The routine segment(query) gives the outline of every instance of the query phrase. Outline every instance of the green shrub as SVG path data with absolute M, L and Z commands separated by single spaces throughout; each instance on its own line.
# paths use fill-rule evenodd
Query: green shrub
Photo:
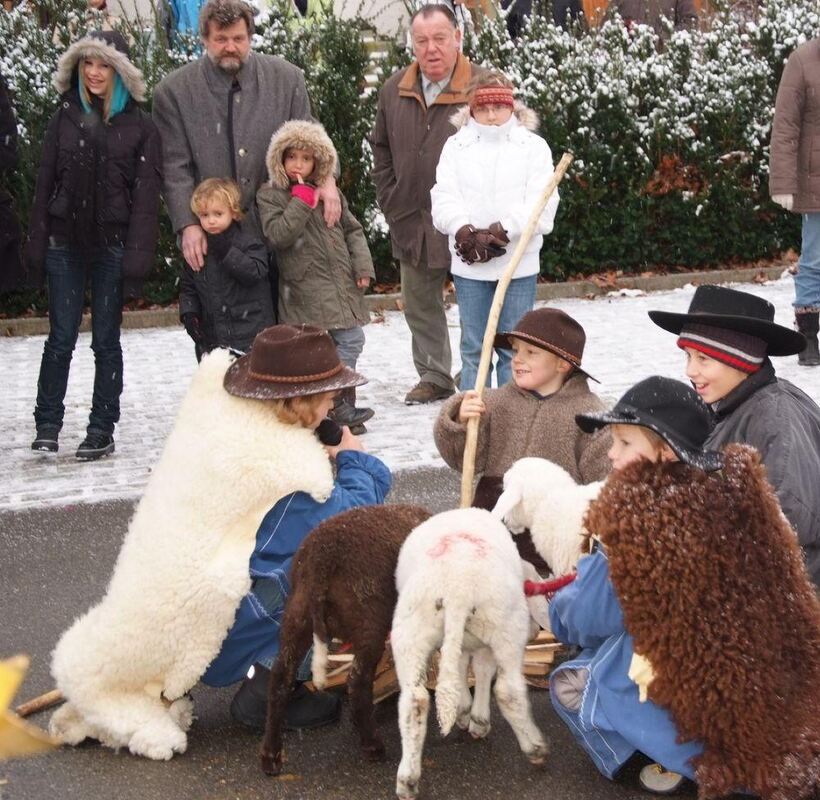
M 555 229 L 542 250 L 542 274 L 554 278 L 614 267 L 637 270 L 659 266 L 693 266 L 765 257 L 799 244 L 799 216 L 783 213 L 770 203 L 767 189 L 768 147 L 775 94 L 785 59 L 798 44 L 820 33 L 820 17 L 814 0 L 768 0 L 754 20 L 740 19 L 727 7 L 716 13 L 703 33 L 676 32 L 661 50 L 649 28 L 627 30 L 615 19 L 597 29 L 564 31 L 539 15 L 525 27 L 518 42 L 510 42 L 503 19 L 485 20 L 477 34 L 466 38 L 465 50 L 475 61 L 504 69 L 517 84 L 520 98 L 541 116 L 541 131 L 552 147 L 555 161 L 569 148 L 576 158 L 563 185 Z M 364 83 L 370 67 L 364 40 L 367 27 L 360 19 L 344 20 L 334 15 L 330 3 L 308 19 L 301 19 L 284 0 L 259 15 L 254 49 L 288 59 L 304 70 L 314 110 L 340 151 L 340 186 L 369 238 L 380 281 L 396 280 L 387 231 L 369 178 L 373 158 L 366 140 L 374 120 L 377 94 Z M 58 53 L 71 40 L 86 33 L 85 0 L 40 0 L 37 5 L 50 19 L 50 28 L 41 28 L 34 17 L 18 12 L 0 13 L 0 41 L 15 43 L 0 52 L 0 68 L 12 91 L 19 118 L 21 169 L 5 179 L 24 222 L 31 202 L 43 132 L 58 99 L 50 83 Z M 164 30 L 153 19 L 127 23 L 135 63 L 144 71 L 150 91 L 166 73 L 198 55 L 195 36 L 169 43 Z M 145 287 L 148 301 L 167 302 L 175 297 L 180 258 L 167 217 L 163 215 L 156 271 Z M 380 66 L 382 80 L 410 61 L 407 50 L 394 43 Z M 42 294 L 0 298 L 0 310 L 14 314 L 31 303 L 42 305 Z

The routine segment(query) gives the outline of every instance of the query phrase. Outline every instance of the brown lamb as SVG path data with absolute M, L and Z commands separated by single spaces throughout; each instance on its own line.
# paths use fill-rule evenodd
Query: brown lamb
M 742 445 L 729 445 L 725 451 L 725 469 L 710 474 L 681 463 L 638 463 L 612 474 L 588 513 L 587 525 L 606 545 L 612 578 L 636 652 L 650 660 L 656 676 L 649 687 L 650 700 L 670 710 L 682 741 L 701 740 L 705 752 L 693 761 L 701 800 L 744 790 L 767 800 L 804 800 L 818 796 L 820 773 L 820 602 L 808 577 L 796 536 L 781 511 L 757 451 Z
M 333 637 L 351 643 L 354 656 L 347 683 L 354 724 L 359 734 L 362 749 L 369 758 L 376 760 L 384 757 L 384 746 L 375 726 L 372 690 L 376 666 L 384 651 L 397 599 L 394 575 L 400 548 L 411 531 L 432 515 L 426 510 L 413 505 L 378 505 L 355 508 L 323 521 L 304 540 L 294 556 L 291 577 L 291 590 L 284 612 L 280 635 L 280 651 L 271 671 L 266 728 L 260 752 L 262 769 L 269 775 L 278 775 L 282 768 L 282 724 L 286 703 L 299 665 L 310 647 L 314 634 L 327 645 Z

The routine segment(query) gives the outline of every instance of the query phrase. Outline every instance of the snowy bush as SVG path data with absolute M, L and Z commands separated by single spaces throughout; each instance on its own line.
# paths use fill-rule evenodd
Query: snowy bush
M 771 0 L 746 15 L 727 7 L 707 19 L 702 32 L 674 32 L 660 49 L 652 30 L 640 26 L 628 31 L 617 18 L 596 29 L 564 31 L 539 16 L 529 22 L 518 41 L 510 42 L 503 19 L 485 21 L 464 46 L 475 61 L 505 70 L 517 85 L 521 99 L 540 114 L 542 131 L 557 158 L 569 148 L 576 158 L 561 189 L 562 199 L 554 232 L 542 250 L 542 272 L 557 277 L 614 266 L 633 270 L 656 265 L 689 266 L 770 255 L 799 243 L 799 218 L 777 210 L 767 198 L 768 147 L 775 95 L 785 59 L 802 42 L 820 34 L 820 14 L 815 0 Z M 336 18 L 330 7 L 304 21 L 283 5 L 260 13 L 254 49 L 282 56 L 304 70 L 314 109 L 339 149 L 342 166 L 341 186 L 368 232 L 380 277 L 392 266 L 369 175 L 373 160 L 365 141 L 375 115 L 376 93 L 365 89 L 368 60 L 360 21 Z M 22 169 L 9 181 L 23 218 L 29 205 L 44 127 L 57 99 L 49 81 L 60 49 L 87 29 L 83 0 L 56 3 L 51 28 L 42 30 L 32 17 L 16 12 L 0 14 L 0 67 L 13 93 L 19 117 Z M 161 27 L 152 22 L 128 26 L 136 61 L 153 87 L 166 73 L 198 54 L 195 38 L 169 44 Z M 153 297 L 172 297 L 178 256 L 166 221 Z M 381 66 L 382 81 L 410 58 L 398 45 Z

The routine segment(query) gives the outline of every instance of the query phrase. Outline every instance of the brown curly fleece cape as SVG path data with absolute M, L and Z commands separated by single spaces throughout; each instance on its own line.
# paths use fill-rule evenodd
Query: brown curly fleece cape
M 700 800 L 745 789 L 767 800 L 801 800 L 817 796 L 820 777 L 820 603 L 808 578 L 797 539 L 784 517 L 756 451 L 744 445 L 729 445 L 724 469 L 710 474 L 681 463 L 636 463 L 611 476 L 588 512 L 587 525 L 607 546 L 612 578 L 636 652 L 648 658 L 656 673 L 648 697 L 671 711 L 682 740 L 700 739 L 706 748 L 695 764 Z

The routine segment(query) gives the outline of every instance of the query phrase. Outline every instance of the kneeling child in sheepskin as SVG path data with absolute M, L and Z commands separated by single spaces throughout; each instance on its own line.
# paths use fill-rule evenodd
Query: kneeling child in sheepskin
M 364 378 L 342 365 L 327 333 L 311 327 L 274 326 L 258 334 L 250 354 L 234 361 L 227 351 L 216 351 L 204 358 L 180 407 L 177 419 L 127 532 L 105 597 L 63 634 L 53 654 L 52 673 L 68 702 L 54 714 L 49 728 L 63 743 L 76 744 L 88 737 L 154 759 L 168 759 L 186 749 L 193 708 L 187 694 L 200 678 L 215 686 L 241 681 L 252 664 L 262 664 L 255 683 L 244 683 L 234 702 L 234 714 L 250 724 L 264 725 L 266 689 L 263 671 L 278 652 L 278 628 L 287 591 L 289 562 L 303 537 L 321 520 L 353 506 L 382 502 L 390 486 L 390 473 L 379 460 L 362 452 L 361 444 L 347 431 L 337 447 L 324 447 L 313 432 L 331 408 L 338 390 L 366 382 Z M 294 723 L 315 724 L 338 717 L 338 698 L 297 688 L 289 712 Z M 329 457 L 336 459 L 337 477 L 335 483 Z
M 820 602 L 814 594 L 795 534 L 787 523 L 756 451 L 744 445 L 730 445 L 723 453 L 703 449 L 711 428 L 710 412 L 691 387 L 670 379 L 652 376 L 628 390 L 611 412 L 578 416 L 578 424 L 587 431 L 611 425 L 614 442 L 609 454 L 614 470 L 587 514 L 586 527 L 600 537 L 601 547 L 579 561 L 577 579 L 557 593 L 550 606 L 551 628 L 558 639 L 584 648 L 577 658 L 563 663 L 551 674 L 551 696 L 555 709 L 605 776 L 612 778 L 637 750 L 658 762 L 642 769 L 639 782 L 648 790 L 668 795 L 687 778 L 696 780 L 702 800 L 742 791 L 770 800 L 804 800 L 817 795 L 820 766 Z

